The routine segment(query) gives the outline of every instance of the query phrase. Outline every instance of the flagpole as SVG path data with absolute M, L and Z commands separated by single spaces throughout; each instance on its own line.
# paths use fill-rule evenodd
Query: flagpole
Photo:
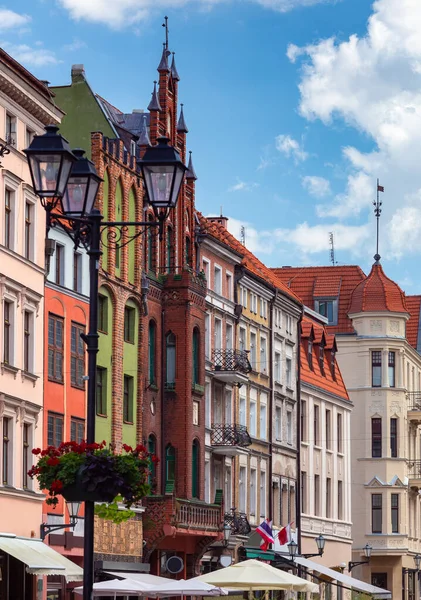
M 377 185 L 376 189 L 377 191 L 376 206 L 377 228 L 376 226 L 377 231 L 376 242 L 376 255 L 379 255 L 379 211 L 379 178 L 377 178 Z

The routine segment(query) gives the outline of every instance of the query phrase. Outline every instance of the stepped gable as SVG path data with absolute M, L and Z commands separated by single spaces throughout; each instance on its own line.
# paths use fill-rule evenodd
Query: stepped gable
M 348 309 L 352 292 L 358 284 L 367 277 L 358 265 L 347 265 L 343 266 L 286 267 L 270 269 L 274 274 L 299 296 L 304 304 L 314 310 L 316 298 L 338 298 L 338 325 L 326 325 L 326 331 L 333 333 L 350 333 L 354 331 L 351 321 L 348 316 Z
M 348 314 L 354 314 L 362 312 L 386 312 L 409 313 L 405 301 L 405 294 L 397 284 L 386 276 L 380 263 L 377 260 L 373 265 L 370 273 L 365 280 L 358 284 L 352 293 L 348 310 Z
M 410 317 L 406 324 L 406 337 L 411 346 L 413 346 L 416 350 L 420 351 L 418 342 L 420 322 L 421 300 L 421 295 L 413 295 L 405 297 L 406 306 L 410 315 Z
M 336 353 L 336 344 L 334 335 L 330 334 L 326 334 L 325 327 L 304 315 L 302 323 L 302 339 L 300 351 L 300 362 L 301 368 L 300 375 L 303 382 L 346 400 L 350 401 L 339 367 L 335 357 L 335 378 L 333 377 L 331 367 L 331 354 L 332 350 Z M 314 334 L 312 357 L 312 369 L 310 368 L 307 353 L 307 344 L 304 338 L 308 337 L 312 330 Z M 323 361 L 323 373 L 320 367 L 319 355 L 320 343 L 324 336 L 326 339 L 326 343 Z
M 207 219 L 200 213 L 197 214 L 202 230 L 238 253 L 243 259 L 241 264 L 251 272 L 271 285 L 279 289 L 297 303 L 301 305 L 302 303 L 297 294 L 276 277 L 272 270 L 267 267 L 250 251 L 243 245 L 221 224 Z

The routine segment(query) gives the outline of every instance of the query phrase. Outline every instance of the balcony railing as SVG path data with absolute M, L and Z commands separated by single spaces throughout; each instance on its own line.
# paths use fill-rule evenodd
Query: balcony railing
M 146 509 L 143 521 L 145 533 L 155 532 L 157 528 L 167 524 L 177 528 L 201 531 L 205 530 L 215 536 L 219 535 L 223 518 L 222 505 L 213 504 L 209 504 L 199 500 L 191 500 L 176 498 L 174 494 L 149 496 L 142 499 L 142 504 Z
M 242 535 L 247 536 L 251 532 L 251 528 L 246 515 L 247 514 L 231 511 L 231 513 L 226 513 L 224 516 L 224 524 L 228 524 L 231 528 L 231 535 Z
M 406 395 L 408 403 L 408 411 L 416 411 L 421 412 L 421 393 L 420 391 L 416 391 L 414 392 L 407 392 Z
M 207 504 L 192 500 L 192 501 L 180 499 L 177 499 L 176 517 L 175 519 L 178 527 L 198 528 L 199 529 L 214 530 L 220 528 L 221 518 L 221 506 L 210 506 Z
M 214 446 L 235 446 L 246 447 L 251 445 L 252 441 L 246 427 L 247 426 L 235 424 L 212 424 L 211 445 Z
M 408 478 L 414 480 L 414 479 L 421 480 L 421 460 L 416 459 L 418 460 L 408 460 Z
M 212 358 L 213 366 L 215 371 L 238 371 L 246 375 L 252 370 L 252 368 L 248 359 L 248 352 L 243 350 L 223 349 L 214 349 L 212 352 Z

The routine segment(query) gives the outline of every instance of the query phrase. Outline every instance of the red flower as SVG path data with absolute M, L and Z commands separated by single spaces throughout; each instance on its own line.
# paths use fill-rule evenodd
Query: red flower
M 37 455 L 41 453 L 41 449 L 39 448 L 35 448 L 32 450 L 32 454 Z
M 140 444 L 136 446 L 135 451 L 135 452 L 140 453 L 142 452 L 146 452 L 146 447 Z
M 60 460 L 56 457 L 52 457 L 47 460 L 47 465 L 51 466 L 55 466 L 59 464 L 60 462 Z
M 127 452 L 133 452 L 133 448 L 130 446 L 126 444 L 123 444 L 123 449 Z
M 62 490 L 63 486 L 63 484 L 60 480 L 57 480 L 53 481 L 50 487 L 50 491 L 54 493 L 56 493 Z
M 153 463 L 157 464 L 161 461 L 160 460 L 156 455 L 152 455 L 151 459 Z

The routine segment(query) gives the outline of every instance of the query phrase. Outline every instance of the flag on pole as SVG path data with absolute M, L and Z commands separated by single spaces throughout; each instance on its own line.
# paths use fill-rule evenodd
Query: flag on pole
M 266 519 L 256 528 L 256 532 L 263 538 L 260 544 L 261 549 L 266 550 L 268 549 L 269 545 L 274 543 L 274 540 L 272 528 L 272 521 Z
M 292 523 L 290 523 L 284 527 L 280 530 L 278 534 L 278 538 L 280 545 L 284 545 L 288 543 L 292 540 L 291 533 L 291 527 Z
M 380 192 L 384 192 L 384 186 L 378 184 L 377 186 L 377 190 Z

